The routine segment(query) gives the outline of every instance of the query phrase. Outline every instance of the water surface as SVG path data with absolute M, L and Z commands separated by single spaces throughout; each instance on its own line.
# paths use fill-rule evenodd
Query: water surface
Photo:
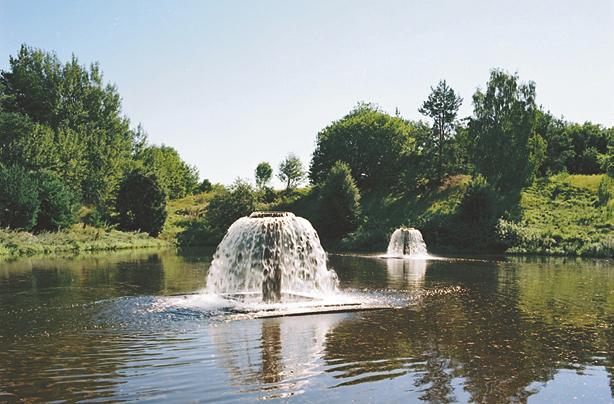
M 603 260 L 517 258 L 414 261 L 347 255 L 329 255 L 329 265 L 337 271 L 344 292 L 396 298 L 406 303 L 400 308 L 372 311 L 261 319 L 230 320 L 226 315 L 214 315 L 203 308 L 174 304 L 204 288 L 211 252 L 199 251 L 182 254 L 144 251 L 74 258 L 27 259 L 0 263 L 0 401 L 94 400 L 99 401 L 147 400 L 156 401 L 232 401 L 252 399 L 295 399 L 308 402 L 353 401 L 359 402 L 424 400 L 429 401 L 612 402 L 614 395 L 614 262 Z

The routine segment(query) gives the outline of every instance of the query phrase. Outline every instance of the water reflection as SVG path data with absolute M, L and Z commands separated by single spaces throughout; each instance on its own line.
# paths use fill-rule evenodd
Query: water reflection
M 400 285 L 418 288 L 423 284 L 426 273 L 427 261 L 422 259 L 384 259 L 388 275 L 388 285 Z
M 329 315 L 263 319 L 231 322 L 211 328 L 211 341 L 215 347 L 220 367 L 228 370 L 231 384 L 245 393 L 255 393 L 259 399 L 287 397 L 303 393 L 313 378 L 321 372 L 321 360 L 327 335 L 347 315 L 342 314 Z
M 571 369 L 582 375 L 587 367 L 607 369 L 612 386 L 612 341 L 614 273 L 611 265 L 579 263 L 575 268 L 550 266 L 543 262 L 530 263 L 514 261 L 503 263 L 471 264 L 473 274 L 459 271 L 459 263 L 453 268 L 446 262 L 428 262 L 425 276 L 421 284 L 427 289 L 436 288 L 450 280 L 464 286 L 465 293 L 425 295 L 413 310 L 366 313 L 356 320 L 343 322 L 331 333 L 327 342 L 326 361 L 343 385 L 370 382 L 379 378 L 390 379 L 408 375 L 420 399 L 442 402 L 454 401 L 462 391 L 469 393 L 468 400 L 480 402 L 524 401 L 535 392 L 534 382 L 547 383 L 562 369 Z M 339 369 L 336 363 L 353 364 Z M 348 344 L 346 335 L 352 335 L 352 344 Z M 463 387 L 454 386 L 454 379 Z
M 71 259 L 26 260 L 0 265 L 0 399 L 33 401 L 106 399 L 110 401 L 149 399 L 160 401 L 223 400 L 283 398 L 298 395 L 306 401 L 409 401 L 418 399 L 436 402 L 469 401 L 485 402 L 570 401 L 576 395 L 581 402 L 607 401 L 614 398 L 614 266 L 611 261 L 523 259 L 472 261 L 413 261 L 331 255 L 330 264 L 340 276 L 341 287 L 418 297 L 408 307 L 367 312 L 220 322 L 179 309 L 160 313 L 151 309 L 156 296 L 192 292 L 204 287 L 209 256 L 198 254 L 181 256 L 168 251 Z

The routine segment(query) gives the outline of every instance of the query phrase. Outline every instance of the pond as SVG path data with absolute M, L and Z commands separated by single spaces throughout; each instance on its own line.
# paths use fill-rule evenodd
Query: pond
M 551 402 L 555 401 L 612 402 L 614 395 L 614 261 L 552 258 L 476 258 L 425 260 L 387 260 L 373 256 L 329 255 L 329 264 L 338 274 L 342 291 L 396 296 L 406 303 L 401 307 L 367 311 L 253 319 L 238 319 L 173 305 L 173 301 L 204 288 L 212 251 L 135 251 L 70 258 L 23 259 L 0 264 L 0 401 L 94 400 L 99 401 L 149 400 L 154 401 L 225 401 L 290 398 L 311 402 L 350 401 L 365 402 L 382 401 L 491 402 L 514 401 Z

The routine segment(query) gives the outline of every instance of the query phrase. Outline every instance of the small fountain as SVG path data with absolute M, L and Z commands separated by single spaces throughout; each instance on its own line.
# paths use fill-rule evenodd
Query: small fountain
M 390 239 L 386 256 L 391 257 L 427 258 L 428 256 L 426 246 L 421 233 L 419 230 L 412 228 L 402 227 L 395 230 Z
M 326 296 L 337 291 L 338 281 L 336 273 L 326 268 L 326 254 L 320 244 L 319 237 L 309 221 L 288 212 L 254 212 L 248 217 L 240 218 L 231 225 L 216 251 L 210 269 L 207 281 L 207 292 L 230 297 L 244 296 L 255 296 L 268 303 Z

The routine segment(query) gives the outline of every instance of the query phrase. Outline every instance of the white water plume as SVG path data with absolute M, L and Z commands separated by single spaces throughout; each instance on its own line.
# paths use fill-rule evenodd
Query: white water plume
M 231 225 L 217 249 L 212 262 L 207 280 L 207 292 L 217 294 L 251 294 L 261 295 L 263 300 L 268 302 L 282 301 L 282 296 L 293 295 L 302 295 L 310 297 L 322 297 L 337 292 L 338 282 L 336 273 L 326 268 L 326 255 L 320 243 L 318 235 L 308 220 L 287 212 L 256 212 L 248 217 L 240 218 Z
M 427 248 L 420 231 L 418 229 L 402 227 L 395 230 L 390 239 L 386 256 L 391 257 L 398 257 L 402 258 L 406 257 L 417 258 L 428 258 Z

